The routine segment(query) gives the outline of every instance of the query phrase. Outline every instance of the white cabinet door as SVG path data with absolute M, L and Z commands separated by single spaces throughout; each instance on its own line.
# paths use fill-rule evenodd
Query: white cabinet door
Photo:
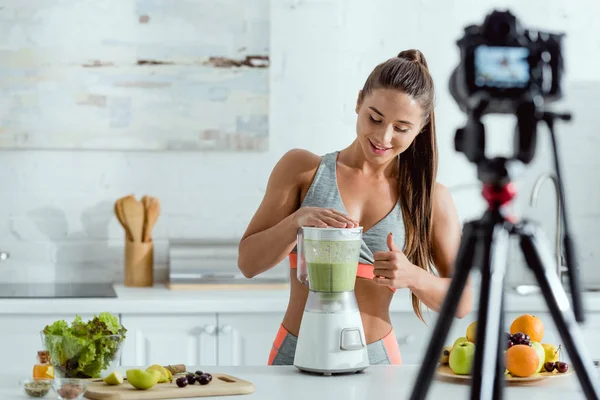
M 44 327 L 58 320 L 65 320 L 70 325 L 76 315 L 70 315 L 50 314 L 48 315 L 0 315 L 0 353 L 5 364 L 11 366 L 11 369 L 26 371 L 31 368 L 37 361 L 37 351 L 43 350 L 43 346 L 40 334 Z M 93 315 L 81 315 L 82 319 L 87 320 L 93 318 Z
M 217 361 L 216 314 L 174 314 L 138 315 L 126 314 L 122 315 L 122 325 L 128 330 L 122 356 L 122 365 L 146 367 L 153 364 L 167 365 L 172 364 L 184 364 L 189 367 L 198 366 L 215 366 Z
M 259 366 L 267 365 L 270 352 L 278 330 L 283 319 L 283 313 L 256 313 L 228 314 L 218 314 L 218 364 L 228 366 L 240 366 L 244 365 Z

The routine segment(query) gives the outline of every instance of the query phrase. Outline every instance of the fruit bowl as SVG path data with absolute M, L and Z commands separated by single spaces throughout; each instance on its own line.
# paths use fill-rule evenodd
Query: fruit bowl
M 111 370 L 118 366 L 120 359 L 124 337 L 120 335 L 104 335 L 91 340 L 68 336 L 48 335 L 41 333 L 42 342 L 46 350 L 50 351 L 50 363 L 54 366 L 56 378 L 77 378 L 82 379 L 95 378 L 99 378 L 104 370 Z
M 509 373 L 504 373 L 505 382 L 518 384 L 519 383 L 532 382 L 546 379 L 551 378 L 555 378 L 564 377 L 572 374 L 574 372 L 570 369 L 564 373 L 560 373 L 556 371 L 550 372 L 539 372 L 527 377 L 520 377 L 514 376 Z M 436 372 L 437 375 L 442 377 L 455 379 L 462 380 L 471 380 L 473 375 L 460 375 L 453 372 L 451 368 L 447 365 L 438 365 Z

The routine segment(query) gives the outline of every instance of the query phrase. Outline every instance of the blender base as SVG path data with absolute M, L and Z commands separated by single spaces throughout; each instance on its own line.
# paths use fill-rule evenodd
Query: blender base
M 333 313 L 304 311 L 299 333 L 294 360 L 294 366 L 302 371 L 326 375 L 354 373 L 364 371 L 369 365 L 369 361 L 360 312 L 356 309 Z

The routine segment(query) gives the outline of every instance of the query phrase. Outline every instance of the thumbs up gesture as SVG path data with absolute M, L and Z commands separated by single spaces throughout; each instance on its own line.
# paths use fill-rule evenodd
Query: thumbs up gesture
M 387 243 L 389 251 L 374 252 L 374 282 L 379 284 L 393 287 L 398 289 L 409 287 L 413 279 L 416 275 L 418 268 L 410 262 L 400 248 L 394 242 L 392 232 L 387 237 Z

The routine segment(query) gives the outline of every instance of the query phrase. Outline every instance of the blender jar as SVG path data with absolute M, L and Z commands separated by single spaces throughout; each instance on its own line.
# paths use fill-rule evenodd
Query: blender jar
M 311 291 L 333 293 L 353 291 L 356 277 L 362 240 L 362 227 L 354 228 L 325 228 L 303 227 L 298 230 L 297 245 L 297 278 L 304 284 L 308 285 Z

